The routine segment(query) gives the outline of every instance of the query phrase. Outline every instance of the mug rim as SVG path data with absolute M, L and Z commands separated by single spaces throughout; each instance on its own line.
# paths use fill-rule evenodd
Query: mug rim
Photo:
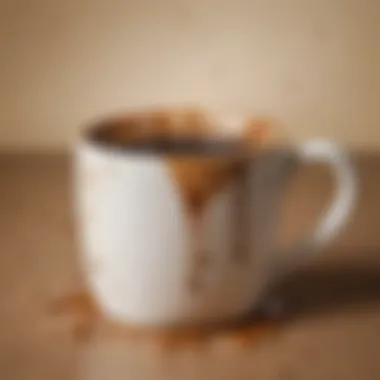
M 231 157 L 252 155 L 256 148 L 246 144 L 242 135 L 233 130 L 229 133 L 223 133 L 223 129 L 219 128 L 216 122 L 206 119 L 210 113 L 200 108 L 147 108 L 108 115 L 88 124 L 80 133 L 80 145 L 88 146 L 102 152 L 117 153 L 123 155 L 149 156 L 158 157 L 164 156 L 185 157 Z M 206 118 L 201 120 L 194 132 L 182 131 L 168 120 L 167 128 L 163 133 L 141 132 L 141 128 L 148 119 L 153 127 L 155 122 L 152 118 L 157 115 L 168 119 L 179 112 L 190 112 L 197 117 Z M 108 133 L 112 132 L 112 128 L 125 130 L 135 128 L 136 136 L 131 136 L 119 143 L 106 138 Z M 153 146 L 158 143 L 167 145 L 158 149 Z M 107 134 L 102 137 L 101 132 Z M 193 144 L 191 147 L 185 144 Z M 176 147 L 176 143 L 181 145 Z

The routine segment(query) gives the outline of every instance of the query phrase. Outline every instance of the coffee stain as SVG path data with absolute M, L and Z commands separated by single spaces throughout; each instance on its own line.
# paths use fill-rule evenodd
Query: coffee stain
M 49 304 L 49 312 L 55 315 L 67 315 L 73 317 L 72 334 L 75 342 L 84 344 L 90 341 L 101 332 L 108 337 L 119 339 L 125 339 L 129 341 L 142 340 L 152 342 L 165 351 L 172 351 L 173 349 L 191 347 L 201 349 L 211 342 L 228 340 L 243 348 L 260 342 L 263 338 L 271 336 L 279 331 L 282 326 L 279 319 L 264 318 L 262 317 L 255 319 L 236 321 L 228 323 L 214 324 L 205 326 L 181 327 L 166 329 L 130 326 L 126 324 L 120 324 L 108 321 L 102 314 L 89 292 L 79 292 L 59 298 Z
M 262 148 L 264 145 L 269 143 L 270 139 L 274 139 L 273 131 L 274 121 L 268 118 L 260 117 L 250 117 L 246 122 L 244 126 L 243 125 L 242 139 L 247 146 L 251 149 L 256 149 L 260 147 Z
M 212 133 L 215 132 L 215 128 L 216 126 L 212 124 L 206 113 L 195 109 L 187 110 L 182 112 L 183 118 L 183 123 L 180 129 L 182 132 L 193 137 L 198 137 L 200 138 Z M 173 125 L 173 129 L 177 129 L 177 125 Z
M 243 176 L 247 165 L 245 158 L 237 156 L 235 157 L 213 156 L 182 156 L 180 157 L 168 158 L 166 161 L 170 170 L 171 176 L 182 199 L 187 217 L 193 248 L 191 253 L 192 262 L 188 286 L 191 292 L 197 292 L 201 290 L 201 285 L 204 272 L 198 264 L 208 260 L 204 257 L 205 251 L 205 246 L 202 232 L 204 229 L 202 223 L 206 204 L 218 194 L 227 186 Z
M 92 297 L 86 292 L 80 292 L 58 298 L 49 305 L 49 310 L 54 314 L 68 314 L 74 318 L 72 330 L 73 338 L 80 343 L 87 342 L 93 335 L 96 330 L 97 325 L 101 319 L 101 314 Z
M 144 129 L 141 128 L 141 121 L 137 120 L 133 115 L 128 115 L 130 116 L 108 119 L 104 122 L 102 122 L 95 126 L 94 129 L 89 132 L 89 137 L 94 140 L 100 142 L 104 142 L 117 145 L 126 142 L 133 141 L 137 138 L 139 134 L 143 134 Z
M 243 347 L 251 346 L 253 343 L 258 341 L 266 336 L 275 332 L 281 327 L 278 322 L 268 320 L 266 321 L 262 321 L 255 323 L 251 325 L 241 327 L 236 329 L 232 334 L 237 343 Z
M 253 225 L 251 222 L 251 214 L 252 210 L 250 206 L 250 201 L 254 195 L 250 193 L 254 190 L 250 185 L 251 179 L 248 172 L 253 162 L 255 151 L 260 147 L 268 140 L 270 121 L 264 118 L 249 118 L 243 129 L 242 138 L 242 150 L 249 152 L 247 157 L 244 157 L 245 166 L 240 167 L 242 170 L 241 175 L 236 178 L 237 191 L 236 192 L 234 224 L 235 229 L 234 238 L 234 245 L 232 248 L 233 261 L 238 263 L 245 264 L 250 260 L 250 245 Z
M 251 222 L 251 217 L 250 213 L 252 212 L 250 205 L 250 201 L 253 196 L 251 187 L 249 184 L 250 179 L 247 172 L 238 179 L 237 184 L 234 212 L 234 218 L 233 227 L 235 228 L 233 245 L 232 249 L 233 261 L 242 264 L 247 264 L 250 258 L 250 242 L 253 231 L 253 226 Z
M 220 137 L 220 130 L 222 121 L 218 121 L 208 112 L 200 108 L 188 108 L 160 109 L 155 109 L 132 112 L 124 115 L 109 118 L 99 123 L 93 128 L 88 131 L 88 137 L 97 141 L 101 141 L 112 144 L 121 145 L 147 138 L 151 138 L 194 137 L 202 138 L 207 137 L 216 138 Z M 275 120 L 264 117 L 249 117 L 242 121 L 242 125 L 236 125 L 237 131 L 235 136 L 243 142 L 242 148 L 256 148 L 263 145 L 264 141 L 268 141 L 268 137 L 273 137 L 273 128 L 276 124 Z
M 192 215 L 199 215 L 203 210 L 207 202 L 240 175 L 246 166 L 245 158 L 218 156 L 177 156 L 179 157 L 168 158 L 167 161 L 172 177 L 179 191 L 185 207 L 186 211 Z
M 202 288 L 201 283 L 204 272 L 197 263 L 207 261 L 207 258 L 203 257 L 205 253 L 204 242 L 202 235 L 203 228 L 202 221 L 206 205 L 219 194 L 229 185 L 240 182 L 245 177 L 249 162 L 247 159 L 247 146 L 242 145 L 242 149 L 235 152 L 231 155 L 223 156 L 189 156 L 167 157 L 166 163 L 170 171 L 172 179 L 175 184 L 184 205 L 187 218 L 193 246 L 192 253 L 193 264 L 191 270 L 188 286 L 191 292 L 196 292 Z M 239 202 L 237 213 L 245 212 L 240 208 L 245 208 L 243 204 L 247 197 L 243 197 Z M 250 125 L 249 134 L 250 147 L 253 145 L 253 133 Z M 236 241 L 241 238 L 240 230 L 236 237 Z M 201 131 L 200 123 L 197 127 L 197 132 Z M 236 216 L 240 221 L 243 215 Z M 206 131 L 211 131 L 208 127 Z
M 203 278 L 202 272 L 203 272 L 199 266 L 200 261 L 205 258 L 203 254 L 202 224 L 201 215 L 194 215 L 190 216 L 189 225 L 190 232 L 191 256 L 191 260 L 189 278 L 187 282 L 186 282 L 188 287 L 191 292 L 196 293 L 202 289 Z
M 192 260 L 192 264 L 191 266 L 192 270 L 189 275 L 188 286 L 191 292 L 196 293 L 202 289 L 204 281 L 206 280 L 207 271 L 210 267 L 212 262 L 211 258 L 211 254 L 204 250 L 200 247 L 202 240 L 197 236 L 194 237 L 200 243 L 196 243 L 197 247 L 193 251 Z
M 167 112 L 161 111 L 154 111 L 148 116 L 146 121 L 147 125 L 146 130 L 150 137 L 157 138 L 164 138 L 169 136 L 173 133 L 173 128 L 171 120 L 171 116 Z

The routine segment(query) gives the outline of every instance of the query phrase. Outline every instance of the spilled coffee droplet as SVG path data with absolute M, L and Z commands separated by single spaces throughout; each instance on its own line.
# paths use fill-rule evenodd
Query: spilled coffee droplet
M 58 313 L 63 312 L 69 311 L 74 312 L 78 314 L 88 315 L 92 315 L 99 316 L 98 310 L 92 298 L 87 292 L 78 292 L 80 293 L 75 293 L 71 295 L 64 296 L 52 302 L 51 306 L 51 310 Z
M 246 326 L 242 328 L 230 333 L 234 340 L 240 345 L 244 347 L 250 346 L 254 343 L 278 330 L 279 326 L 274 323 L 269 321 L 265 322 L 261 321 L 251 325 L 252 326 Z
M 91 338 L 95 331 L 97 325 L 101 319 L 101 314 L 92 297 L 86 292 L 81 292 L 59 298 L 51 303 L 50 310 L 55 314 L 60 314 L 72 316 L 74 320 L 73 323 L 72 331 L 74 339 L 79 342 L 86 342 Z

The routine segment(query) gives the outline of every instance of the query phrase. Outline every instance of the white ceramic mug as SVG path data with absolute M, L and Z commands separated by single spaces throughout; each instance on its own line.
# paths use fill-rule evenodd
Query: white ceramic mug
M 138 148 L 136 144 L 151 136 L 153 130 L 159 138 L 175 131 L 195 132 L 198 138 L 205 123 L 222 135 L 226 131 L 242 136 L 250 120 L 244 117 L 228 118 L 220 115 L 206 116 L 195 113 L 168 112 L 164 113 L 148 112 L 109 120 L 87 131 L 78 145 L 76 159 L 76 193 L 80 240 L 82 248 L 83 267 L 94 298 L 104 314 L 115 321 L 144 326 L 167 326 L 222 321 L 241 316 L 250 311 L 262 299 L 268 286 L 288 265 L 282 262 L 274 246 L 278 205 L 284 181 L 291 176 L 292 170 L 298 163 L 323 162 L 331 167 L 335 182 L 335 196 L 329 208 L 323 214 L 311 236 L 293 248 L 305 255 L 313 254 L 336 236 L 348 219 L 354 206 L 356 194 L 356 176 L 347 154 L 334 143 L 322 140 L 313 140 L 287 149 L 266 149 L 264 144 L 255 146 L 251 157 L 246 158 L 245 170 L 237 176 L 230 176 L 218 184 L 196 215 L 189 209 L 183 186 L 193 186 L 195 191 L 206 184 L 233 161 L 228 150 L 215 153 L 225 164 L 191 172 L 182 171 L 184 163 L 175 168 L 184 152 L 155 152 Z M 129 148 L 119 149 L 106 141 L 97 141 L 93 138 L 99 131 L 116 139 L 129 139 Z M 189 152 L 192 160 L 211 159 L 206 152 Z M 193 176 L 192 185 L 186 182 Z M 133 134 L 139 131 L 138 138 Z

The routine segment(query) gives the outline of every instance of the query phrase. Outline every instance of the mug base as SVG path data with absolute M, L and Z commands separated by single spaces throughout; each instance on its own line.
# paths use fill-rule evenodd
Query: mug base
M 273 297 L 266 299 L 254 310 L 244 315 L 237 316 L 221 321 L 211 321 L 206 323 L 167 325 L 158 326 L 121 323 L 102 314 L 90 293 L 82 292 L 62 297 L 54 301 L 52 310 L 59 313 L 64 313 L 74 317 L 72 333 L 75 339 L 79 341 L 88 341 L 102 331 L 108 335 L 130 339 L 140 338 L 151 339 L 163 345 L 182 344 L 198 341 L 203 341 L 214 338 L 229 337 L 247 343 L 260 336 L 276 330 L 280 327 L 285 308 L 281 299 Z

